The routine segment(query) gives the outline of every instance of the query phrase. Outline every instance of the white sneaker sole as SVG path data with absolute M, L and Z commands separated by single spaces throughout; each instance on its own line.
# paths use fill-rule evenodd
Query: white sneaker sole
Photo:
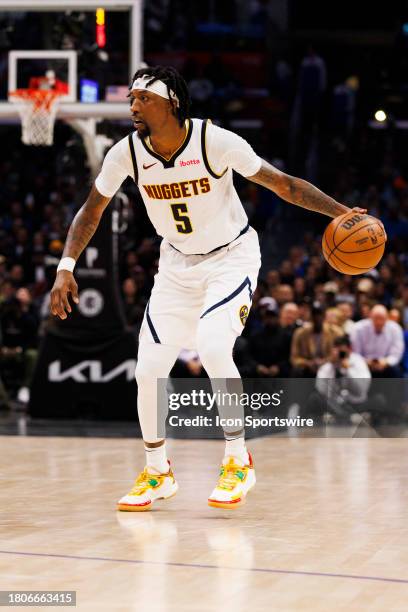
M 229 501 L 223 500 L 218 500 L 214 498 L 208 498 L 208 505 L 211 507 L 226 509 L 232 510 L 236 508 L 240 507 L 244 505 L 246 501 L 246 497 L 249 491 L 255 486 L 256 482 L 255 472 L 253 475 L 253 481 L 245 492 L 238 498 L 234 500 Z
M 117 510 L 127 512 L 142 512 L 151 510 L 153 503 L 158 500 L 164 500 L 169 499 L 176 495 L 178 489 L 178 485 L 176 481 L 171 486 L 168 494 L 158 497 L 148 501 L 141 504 L 131 504 L 118 502 L 117 506 Z

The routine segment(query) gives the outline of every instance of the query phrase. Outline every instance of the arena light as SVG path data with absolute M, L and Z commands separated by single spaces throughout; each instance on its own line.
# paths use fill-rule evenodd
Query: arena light
M 386 113 L 382 110 L 380 109 L 376 111 L 374 116 L 375 116 L 376 121 L 381 122 L 382 122 L 386 121 L 387 117 Z
M 101 48 L 105 47 L 106 43 L 105 17 L 105 10 L 102 8 L 97 8 L 96 13 L 96 42 L 98 47 Z

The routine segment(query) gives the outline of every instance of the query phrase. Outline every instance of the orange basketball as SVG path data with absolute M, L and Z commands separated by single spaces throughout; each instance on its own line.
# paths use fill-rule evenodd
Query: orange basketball
M 327 262 L 335 269 L 343 274 L 352 275 L 362 274 L 374 268 L 380 261 L 384 253 L 386 238 L 382 225 L 375 217 L 351 211 L 333 219 L 324 232 L 322 243 L 323 254 Z

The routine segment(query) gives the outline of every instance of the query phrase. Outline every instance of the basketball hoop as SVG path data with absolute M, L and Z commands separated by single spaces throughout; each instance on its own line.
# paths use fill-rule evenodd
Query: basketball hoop
M 41 89 L 30 89 L 20 89 L 10 92 L 10 101 L 16 105 L 22 124 L 22 142 L 27 145 L 42 146 L 49 146 L 53 144 L 54 125 L 60 98 L 64 94 L 60 91 Z

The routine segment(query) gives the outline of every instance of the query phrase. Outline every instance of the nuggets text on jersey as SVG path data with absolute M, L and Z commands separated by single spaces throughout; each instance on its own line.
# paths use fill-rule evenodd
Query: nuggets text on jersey
M 203 177 L 203 178 L 186 181 L 176 182 L 170 184 L 142 185 L 150 199 L 170 199 L 187 198 L 196 195 L 208 193 L 211 189 L 210 182 L 208 177 Z

